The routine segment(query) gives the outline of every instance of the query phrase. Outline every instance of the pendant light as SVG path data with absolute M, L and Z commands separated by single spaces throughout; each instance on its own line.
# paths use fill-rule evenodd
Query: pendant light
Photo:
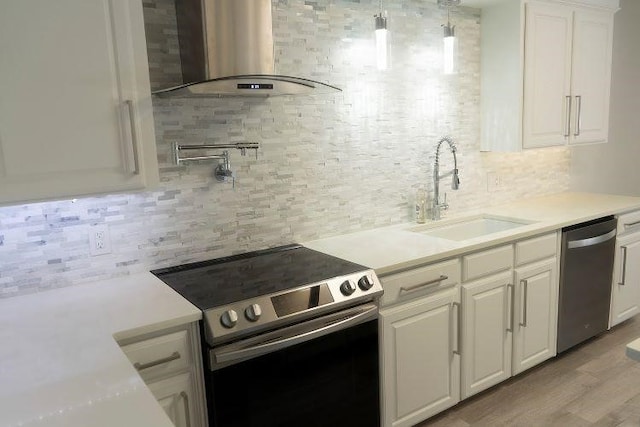
M 450 22 L 450 11 L 451 7 L 460 5 L 460 0 L 438 0 L 438 5 L 443 6 L 447 8 L 447 23 L 442 25 L 444 31 L 443 44 L 443 73 L 447 75 L 456 74 L 458 66 L 457 62 L 458 52 L 457 54 L 458 46 L 458 41 L 455 35 L 455 25 L 452 26 Z
M 387 26 L 387 18 L 382 8 L 382 0 L 380 0 L 380 14 L 374 15 L 375 21 L 375 31 L 376 53 L 376 62 L 378 70 L 386 70 L 389 65 L 388 33 Z

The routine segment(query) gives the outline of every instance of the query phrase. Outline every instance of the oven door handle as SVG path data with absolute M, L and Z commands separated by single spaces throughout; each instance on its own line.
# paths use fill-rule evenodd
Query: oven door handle
M 212 364 L 229 364 L 238 361 L 256 357 L 273 352 L 335 332 L 340 331 L 369 320 L 377 318 L 378 312 L 378 307 L 374 305 L 368 305 L 354 310 L 357 314 L 351 314 L 347 317 L 319 328 L 314 328 L 305 332 L 262 344 L 236 350 L 225 351 L 224 347 L 210 351 L 210 356 Z M 317 323 L 317 319 L 308 323 Z

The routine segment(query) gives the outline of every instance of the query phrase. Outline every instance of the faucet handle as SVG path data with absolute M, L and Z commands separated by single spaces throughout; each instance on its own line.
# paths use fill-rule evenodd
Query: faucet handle
M 443 209 L 447 210 L 449 206 L 447 202 L 447 194 L 445 191 L 444 196 L 444 200 L 442 206 Z

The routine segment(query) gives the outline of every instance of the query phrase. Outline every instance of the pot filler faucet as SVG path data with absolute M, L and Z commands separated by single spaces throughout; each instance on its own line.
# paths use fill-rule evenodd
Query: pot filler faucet
M 434 195 L 431 213 L 431 220 L 439 220 L 441 217 L 441 209 L 448 209 L 448 205 L 446 201 L 446 192 L 444 196 L 444 201 L 440 204 L 439 195 L 439 185 L 440 179 L 452 175 L 452 183 L 451 188 L 458 191 L 460 182 L 458 174 L 456 151 L 457 151 L 455 144 L 451 137 L 445 136 L 437 144 L 434 168 Z M 439 158 L 441 145 L 445 142 L 448 144 L 454 159 L 454 169 L 441 175 L 439 173 Z

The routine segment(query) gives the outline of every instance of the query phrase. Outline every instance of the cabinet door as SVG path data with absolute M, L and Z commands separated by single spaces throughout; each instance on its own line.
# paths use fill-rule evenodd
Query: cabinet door
M 572 89 L 573 101 L 571 133 L 570 144 L 582 143 L 605 142 L 608 138 L 609 105 L 611 76 L 613 25 L 613 15 L 608 12 L 596 12 L 577 9 L 574 15 L 572 69 Z
M 459 290 L 458 287 L 391 309 L 381 311 L 381 324 L 383 412 L 384 425 L 388 427 L 411 426 L 459 402 L 460 398 L 460 389 L 458 344 Z
M 0 175 L 0 203 L 46 199 L 141 188 L 157 180 L 157 163 L 141 2 L 106 0 L 33 0 L 0 2 L 0 40 L 14 40 L 0 45 Z
M 513 356 L 513 371 L 514 375 L 532 367 L 556 355 L 557 319 L 557 300 L 558 290 L 557 259 L 553 258 L 548 260 L 515 269 L 514 317 Z
M 566 144 L 569 133 L 569 102 L 571 94 L 571 67 L 572 9 L 565 6 L 528 2 L 525 11 L 526 16 L 524 62 L 523 148 L 533 148 Z
M 165 379 L 149 383 L 148 386 L 154 396 L 158 401 L 168 416 L 176 427 L 192 427 L 191 421 L 195 415 L 190 405 L 192 401 L 193 391 L 193 385 L 190 373 L 183 373 Z
M 511 270 L 507 272 L 463 285 L 462 294 L 462 370 L 462 397 L 465 398 L 484 390 L 506 379 L 511 376 L 511 347 L 512 343 L 511 322 L 511 298 L 509 294 L 513 278 Z
M 634 316 L 640 312 L 640 233 L 636 233 L 618 238 L 616 246 L 616 251 L 614 273 L 614 278 L 612 290 L 612 299 L 610 319 L 610 326 L 614 326 Z

